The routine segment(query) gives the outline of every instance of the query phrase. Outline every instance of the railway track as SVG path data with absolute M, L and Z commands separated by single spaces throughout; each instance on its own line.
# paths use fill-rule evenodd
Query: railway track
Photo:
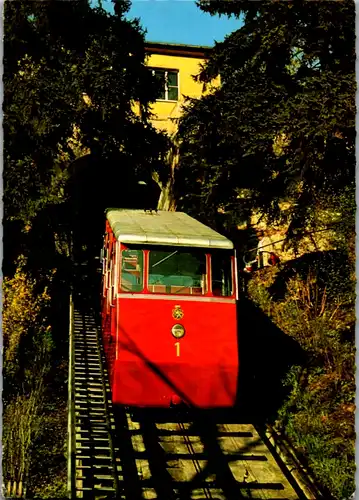
M 99 500 L 107 498 L 120 498 L 120 491 L 118 482 L 121 477 L 121 466 L 117 456 L 118 450 L 114 443 L 114 432 L 115 426 L 110 395 L 110 389 L 107 379 L 107 373 L 104 367 L 102 349 L 94 317 L 91 313 L 84 314 L 75 308 L 71 312 L 71 323 L 70 327 L 72 350 L 70 356 L 72 368 L 71 385 L 69 429 L 69 488 L 72 498 L 89 498 Z
M 282 500 L 296 500 L 316 498 L 309 490 L 298 483 L 288 471 L 289 465 L 283 462 L 267 436 L 253 425 L 229 422 L 213 417 L 209 412 L 197 414 L 170 412 L 157 413 L 142 411 L 131 413 L 125 409 L 113 408 L 98 326 L 93 311 L 81 309 L 71 303 L 70 338 L 69 416 L 69 445 L 68 486 L 70 498 L 89 498 L 98 500 L 116 498 L 135 500 L 142 498 L 170 500 L 179 499 L 239 499 L 244 498 Z

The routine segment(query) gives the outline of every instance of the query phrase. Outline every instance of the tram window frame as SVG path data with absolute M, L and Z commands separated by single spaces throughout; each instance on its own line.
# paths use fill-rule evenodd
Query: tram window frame
M 235 281 L 233 261 L 234 258 L 233 253 L 225 250 L 219 250 L 211 252 L 211 290 L 214 297 L 228 298 L 232 298 L 235 294 Z M 223 267 L 224 262 L 227 268 L 221 270 L 224 271 L 220 280 L 213 280 L 217 273 L 219 268 Z M 215 281 L 217 283 L 221 283 L 221 288 L 214 286 Z M 218 265 L 215 259 L 222 260 L 222 264 Z M 227 277 L 225 277 L 225 282 L 223 279 L 223 274 L 227 272 Z
M 117 249 L 117 245 L 115 241 L 113 241 L 112 244 L 111 251 L 111 255 L 110 259 L 111 261 L 110 282 L 110 291 L 111 305 L 115 299 L 116 293 L 115 289 L 116 285 L 117 277 L 117 268 L 116 263 Z
M 106 254 L 106 289 L 108 290 L 110 289 L 110 285 L 111 267 L 111 244 L 110 237 L 107 243 Z
M 130 247 L 121 245 L 120 254 L 119 270 L 118 274 L 119 288 L 120 293 L 141 293 L 144 291 L 145 283 L 145 278 L 144 274 L 145 266 L 145 259 L 144 252 L 142 248 Z M 123 278 L 124 270 L 128 275 L 132 275 L 129 269 L 123 269 L 124 259 L 123 261 L 124 252 L 137 252 L 140 259 L 140 263 L 136 265 L 135 273 L 139 272 L 138 279 L 139 277 L 139 283 L 133 284 L 133 288 L 124 288 L 123 283 Z M 136 269 L 139 264 L 140 268 Z
M 100 256 L 102 267 L 102 275 L 105 276 L 107 269 L 107 260 L 108 254 L 107 256 L 108 248 L 108 241 L 109 237 L 107 232 L 106 231 L 103 241 L 104 241 L 103 246 L 101 250 Z
M 108 235 L 106 232 L 104 239 L 103 253 L 102 272 L 102 296 L 104 297 L 106 296 L 107 282 L 107 253 L 108 239 Z
M 206 249 L 201 248 L 156 246 L 149 248 L 148 256 L 148 269 L 146 278 L 147 282 L 148 293 L 153 294 L 171 295 L 172 296 L 176 295 L 180 296 L 185 295 L 196 296 L 200 297 L 208 294 L 208 270 L 206 254 Z M 163 256 L 163 259 L 169 259 L 173 255 L 180 253 L 185 254 L 190 254 L 194 257 L 201 256 L 201 261 L 198 266 L 203 266 L 203 273 L 194 276 L 182 274 L 174 274 L 151 273 L 151 257 L 157 253 L 168 254 Z M 173 282 L 174 277 L 178 278 L 183 283 L 177 284 Z M 151 282 L 151 276 L 158 276 L 157 282 Z M 160 260 L 155 265 L 162 261 Z M 187 278 L 187 284 L 185 282 Z

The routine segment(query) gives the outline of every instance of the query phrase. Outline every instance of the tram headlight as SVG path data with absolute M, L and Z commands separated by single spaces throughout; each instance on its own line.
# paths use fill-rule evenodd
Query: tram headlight
M 178 339 L 182 338 L 185 334 L 185 328 L 180 324 L 176 324 L 172 327 L 171 331 L 173 336 Z

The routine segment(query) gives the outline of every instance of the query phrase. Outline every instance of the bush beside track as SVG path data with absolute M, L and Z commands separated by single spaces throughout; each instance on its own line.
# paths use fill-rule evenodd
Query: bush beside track
M 354 278 L 348 259 L 337 251 L 305 256 L 275 267 L 262 269 L 251 277 L 248 284 L 248 296 L 271 320 L 282 331 L 297 342 L 305 353 L 304 363 L 291 366 L 283 382 L 290 393 L 276 416 L 276 428 L 290 439 L 302 461 L 304 461 L 329 498 L 341 500 L 350 496 L 355 488 L 354 482 L 355 462 L 355 434 L 354 423 L 355 401 L 355 364 L 354 327 L 355 323 L 354 300 Z

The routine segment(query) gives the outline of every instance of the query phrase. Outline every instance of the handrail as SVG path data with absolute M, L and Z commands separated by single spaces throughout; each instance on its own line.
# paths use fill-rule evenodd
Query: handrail
M 68 378 L 68 482 L 67 480 L 68 497 L 70 500 L 75 498 L 75 484 L 76 480 L 75 475 L 75 416 L 74 389 L 73 375 L 74 371 L 74 350 L 73 327 L 73 302 L 72 293 L 70 293 L 69 308 L 69 364 L 68 371 L 69 369 Z

